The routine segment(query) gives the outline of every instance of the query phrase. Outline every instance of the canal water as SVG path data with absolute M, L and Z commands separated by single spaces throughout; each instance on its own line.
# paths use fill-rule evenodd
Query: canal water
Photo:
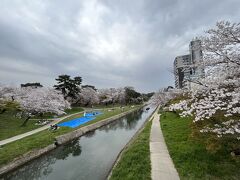
M 112 166 L 121 150 L 129 141 L 152 113 L 154 109 L 152 108 L 146 112 L 145 108 L 127 115 L 107 125 L 89 133 L 69 143 L 59 147 L 52 151 L 28 163 L 15 171 L 8 174 L 2 179 L 11 180 L 39 180 L 37 179 L 46 180 L 102 180 L 106 178 Z

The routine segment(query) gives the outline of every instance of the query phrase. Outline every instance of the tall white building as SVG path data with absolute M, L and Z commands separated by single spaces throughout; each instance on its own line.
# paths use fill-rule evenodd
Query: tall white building
M 179 56 L 176 57 L 174 61 L 174 67 L 175 83 L 175 87 L 179 89 L 186 88 L 191 89 L 191 87 L 193 84 L 193 82 L 200 78 L 204 78 L 204 68 L 200 65 L 203 60 L 203 58 L 201 42 L 200 40 L 193 40 L 195 41 L 191 41 L 189 47 L 190 54 Z

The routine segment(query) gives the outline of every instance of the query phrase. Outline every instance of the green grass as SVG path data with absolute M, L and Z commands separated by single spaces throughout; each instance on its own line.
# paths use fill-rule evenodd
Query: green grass
M 41 127 L 40 125 L 35 125 L 35 123 L 39 120 L 31 119 L 27 122 L 26 126 L 21 127 L 22 123 L 23 123 L 23 119 L 17 118 L 15 117 L 13 112 L 5 112 L 7 113 L 0 114 L 0 140 L 2 140 L 18 135 L 35 129 Z M 84 111 L 83 110 L 83 108 L 79 107 L 73 107 L 72 109 L 66 110 L 67 115 L 68 114 L 71 114 Z M 50 114 L 48 113 L 43 115 L 41 118 L 50 118 L 54 117 Z M 41 117 L 39 117 L 33 117 L 37 119 Z
M 40 116 L 41 115 L 36 115 L 31 117 L 31 119 L 51 119 L 55 117 L 57 115 L 55 115 L 51 113 L 44 113 L 44 114 Z
M 197 141 L 191 138 L 191 118 L 180 118 L 177 114 L 170 112 L 162 112 L 160 123 L 162 128 L 166 143 L 176 168 L 179 174 L 181 179 L 205 179 L 203 180 L 212 179 L 240 179 L 240 161 L 238 158 L 234 158 L 225 150 L 220 151 L 215 154 L 209 153 L 206 149 L 204 145 L 201 141 Z
M 113 180 L 146 180 L 151 179 L 151 171 L 150 156 L 149 141 L 150 137 L 151 123 L 153 121 L 149 121 L 151 122 L 148 122 L 143 130 L 134 141 L 127 149 L 123 154 L 120 160 L 117 165 L 113 170 L 112 175 L 110 179 Z
M 1 148 L 0 149 L 0 166 L 1 166 L 11 161 L 15 158 L 34 149 L 39 149 L 47 146 L 53 143 L 55 138 L 56 137 L 63 134 L 67 133 L 84 126 L 95 123 L 123 112 L 119 109 L 115 109 L 114 111 L 110 111 L 104 110 L 104 114 L 98 116 L 96 119 L 89 122 L 81 126 L 75 128 L 61 127 L 57 131 L 53 132 L 46 130 L 14 142 L 5 145 Z M 80 115 L 74 115 L 66 119 L 65 121 L 76 118 L 82 116 L 82 114 Z M 135 108 L 132 108 L 128 107 L 124 109 L 125 112 Z M 140 106 L 135 106 L 136 109 Z
M 34 120 L 29 120 L 29 121 L 26 126 L 22 127 L 21 126 L 22 122 L 23 124 L 23 120 L 15 117 L 13 114 L 14 113 L 7 112 L 6 113 L 0 114 L 0 140 L 3 140 L 19 134 L 26 133 L 24 132 L 30 131 L 37 128 L 42 127 L 34 124 L 38 121 Z
M 98 108 L 102 108 L 100 109 L 105 108 L 111 108 L 123 106 L 125 105 L 117 104 L 111 104 L 107 105 L 97 104 L 99 105 L 94 105 L 93 108 L 97 109 Z
M 81 107 L 73 107 L 70 109 L 65 110 L 66 113 L 69 114 L 73 114 L 78 112 L 82 112 L 84 109 Z
M 72 130 L 69 128 L 65 127 L 60 129 L 62 130 L 60 131 L 53 132 L 46 130 L 41 132 L 22 139 L 16 141 L 5 145 L 1 148 L 0 149 L 0 166 L 1 166 L 11 161 L 15 158 L 31 150 L 43 148 L 53 143 L 54 142 L 54 138 L 57 136 L 67 132 L 69 132 Z

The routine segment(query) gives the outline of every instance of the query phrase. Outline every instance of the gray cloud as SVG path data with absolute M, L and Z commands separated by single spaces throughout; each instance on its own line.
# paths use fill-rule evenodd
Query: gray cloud
M 107 87 L 117 87 L 129 85 L 135 86 L 139 91 L 153 91 L 168 85 L 173 85 L 173 77 L 170 71 L 175 56 L 188 53 L 188 44 L 191 39 L 200 35 L 219 20 L 239 21 L 240 13 L 240 2 L 236 0 L 225 0 L 221 1 L 215 0 L 145 0 L 85 0 L 81 1 L 73 0 L 68 1 L 60 0 L 50 1 L 46 0 L 38 1 L 2 0 L 0 8 L 0 83 L 20 83 L 32 81 L 38 81 L 47 86 L 53 85 L 55 77 L 60 74 L 81 75 L 85 84 L 93 84 L 100 88 Z

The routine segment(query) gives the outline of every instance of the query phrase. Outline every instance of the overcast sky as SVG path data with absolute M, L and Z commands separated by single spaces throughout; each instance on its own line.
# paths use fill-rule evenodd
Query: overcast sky
M 110 87 L 133 86 L 138 90 L 143 92 L 156 90 L 162 87 L 174 84 L 174 78 L 170 72 L 175 56 L 188 53 L 188 44 L 195 37 L 203 34 L 204 30 L 214 26 L 217 20 L 229 20 L 233 22 L 240 22 L 240 0 L 234 0 L 40 0 L 0 0 L 0 83 L 15 84 L 30 82 L 40 82 L 44 85 L 51 86 L 55 83 L 55 78 L 60 74 L 68 74 L 72 76 L 81 76 L 84 84 L 94 85 L 98 88 Z

